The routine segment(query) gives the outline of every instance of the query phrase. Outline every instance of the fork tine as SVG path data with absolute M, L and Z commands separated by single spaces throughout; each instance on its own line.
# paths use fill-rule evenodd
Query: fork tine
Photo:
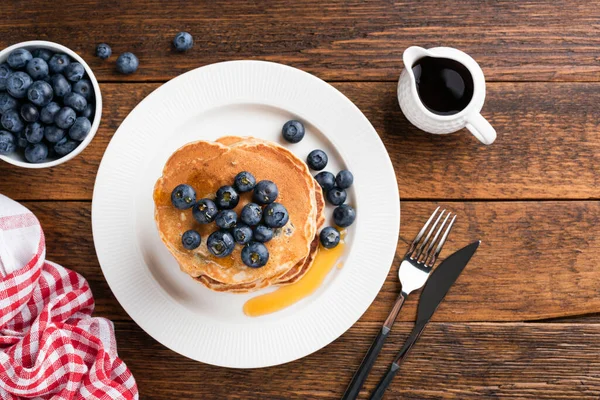
M 432 255 L 431 259 L 426 265 L 432 267 L 437 259 L 453 226 L 454 223 L 456 218 L 456 214 L 455 214 L 439 242 L 437 247 L 435 251 Z
M 436 233 L 432 240 L 430 241 L 426 251 L 425 252 L 423 258 L 421 262 L 425 263 L 427 261 L 431 254 L 431 252 L 436 243 L 439 236 L 443 230 L 449 217 L 451 216 L 451 212 L 448 212 L 445 218 L 440 226 L 436 232 Z
M 440 207 L 438 206 L 431 215 L 427 221 L 419 232 L 416 236 L 411 245 L 405 256 L 405 257 L 411 254 L 415 249 L 418 243 L 422 237 L 424 233 L 433 219 Z
M 416 255 L 412 258 L 418 261 L 419 258 L 423 252 L 423 251 L 425 247 L 428 243 L 431 236 L 443 215 L 446 210 L 444 209 L 439 215 L 431 228 L 428 232 L 425 238 L 421 243 L 417 250 Z

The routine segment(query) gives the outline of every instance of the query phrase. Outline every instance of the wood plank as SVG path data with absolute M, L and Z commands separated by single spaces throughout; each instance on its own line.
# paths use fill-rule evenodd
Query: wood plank
M 600 251 L 600 201 L 571 202 L 467 202 L 435 203 L 402 201 L 402 224 L 396 260 L 377 299 L 360 321 L 380 324 L 385 319 L 400 287 L 397 277 L 398 261 L 427 217 L 437 204 L 446 207 L 460 215 L 443 252 L 442 257 L 477 239 L 483 240 L 481 247 L 434 316 L 434 321 L 523 321 L 600 312 L 600 285 L 597 278 L 600 273 L 597 256 Z M 88 279 L 96 298 L 98 314 L 112 319 L 121 320 L 128 318 L 113 296 L 103 276 L 94 252 L 90 218 L 90 204 L 83 202 L 35 202 L 26 204 L 38 216 L 46 233 L 49 259 L 76 270 Z M 412 321 L 416 314 L 418 295 L 408 299 L 400 318 L 404 321 Z
M 600 324 L 543 324 L 433 323 L 428 326 L 386 394 L 387 399 L 479 399 L 486 398 L 551 399 L 597 399 L 600 395 Z M 118 351 L 133 373 L 140 389 L 141 397 L 155 400 L 176 398 L 195 399 L 220 399 L 224 396 L 230 399 L 339 399 L 379 327 L 373 324 L 358 323 L 339 339 L 323 349 L 301 360 L 271 368 L 251 370 L 235 370 L 215 367 L 192 361 L 167 349 L 155 341 L 132 322 L 121 322 L 116 324 Z M 396 325 L 360 396 L 366 400 L 412 328 L 412 324 L 404 323 Z
M 89 62 L 101 80 L 167 80 L 193 68 L 216 62 L 237 59 L 260 59 L 286 63 L 306 70 L 328 80 L 396 80 L 402 67 L 402 50 L 411 45 L 430 47 L 445 45 L 459 48 L 473 55 L 481 63 L 488 80 L 540 80 L 599 81 L 600 77 L 597 48 L 600 43 L 597 33 L 600 11 L 596 3 L 583 0 L 546 2 L 540 0 L 483 2 L 471 0 L 444 5 L 434 0 L 415 2 L 369 1 L 335 1 L 324 4 L 319 0 L 255 2 L 205 1 L 201 2 L 119 1 L 84 0 L 68 4 L 69 12 L 53 3 L 38 0 L 26 2 L 12 1 L 3 7 L 0 25 L 0 47 L 26 40 L 43 39 L 59 42 L 75 50 Z M 114 66 L 115 57 L 106 62 L 93 57 L 95 44 L 108 41 L 115 54 L 130 50 L 139 56 L 142 65 L 137 73 L 129 77 L 116 74 Z M 187 55 L 175 54 L 170 45 L 174 35 L 181 30 L 191 31 L 195 39 L 195 46 Z
M 600 90 L 600 83 L 495 83 L 488 86 L 488 101 L 483 112 L 498 130 L 498 140 L 491 146 L 483 146 L 466 131 L 451 135 L 431 135 L 414 128 L 402 115 L 395 96 L 396 83 L 334 83 L 336 87 L 354 101 L 370 120 L 378 132 L 387 148 L 394 165 L 402 199 L 599 199 L 600 193 L 600 118 L 597 109 L 597 94 Z M 27 170 L 0 163 L 0 192 L 19 200 L 91 199 L 96 171 L 110 139 L 119 125 L 135 105 L 159 85 L 157 84 L 101 84 L 105 108 L 100 129 L 93 141 L 81 155 L 66 164 L 51 169 Z

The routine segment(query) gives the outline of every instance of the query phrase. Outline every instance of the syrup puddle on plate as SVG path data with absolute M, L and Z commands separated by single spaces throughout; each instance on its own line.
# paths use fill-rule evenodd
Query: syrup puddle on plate
M 341 241 L 340 244 L 332 249 L 326 249 L 320 246 L 312 266 L 306 274 L 298 282 L 285 286 L 283 286 L 272 292 L 257 296 L 247 301 L 244 305 L 243 310 L 246 315 L 253 317 L 261 316 L 275 312 L 290 306 L 310 295 L 319 288 L 325 278 L 336 264 L 342 265 L 339 261 L 344 249 L 344 245 Z

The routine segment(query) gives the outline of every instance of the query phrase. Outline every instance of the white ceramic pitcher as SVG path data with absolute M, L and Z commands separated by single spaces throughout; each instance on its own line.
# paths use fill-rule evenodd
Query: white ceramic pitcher
M 403 54 L 403 60 L 405 68 L 400 75 L 397 94 L 400 106 L 407 119 L 414 125 L 427 132 L 435 134 L 447 134 L 466 128 L 483 143 L 487 145 L 493 143 L 496 138 L 496 131 L 486 119 L 480 114 L 485 98 L 485 80 L 483 72 L 475 60 L 467 54 L 455 48 L 441 47 L 426 49 L 417 46 L 413 46 L 406 49 Z M 427 109 L 420 99 L 418 93 L 414 75 L 412 69 L 413 65 L 420 59 L 427 56 L 437 58 L 444 58 L 456 61 L 465 66 L 473 77 L 473 96 L 468 105 L 458 113 L 451 115 L 438 115 Z

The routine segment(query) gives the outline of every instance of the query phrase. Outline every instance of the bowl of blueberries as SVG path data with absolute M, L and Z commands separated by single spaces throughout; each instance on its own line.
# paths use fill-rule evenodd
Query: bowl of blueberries
M 17 166 L 28 168 L 44 168 L 56 166 L 70 160 L 83 151 L 91 141 L 98 130 L 102 109 L 102 100 L 98 82 L 89 66 L 78 54 L 66 47 L 49 41 L 29 41 L 10 46 L 0 52 L 0 159 Z

